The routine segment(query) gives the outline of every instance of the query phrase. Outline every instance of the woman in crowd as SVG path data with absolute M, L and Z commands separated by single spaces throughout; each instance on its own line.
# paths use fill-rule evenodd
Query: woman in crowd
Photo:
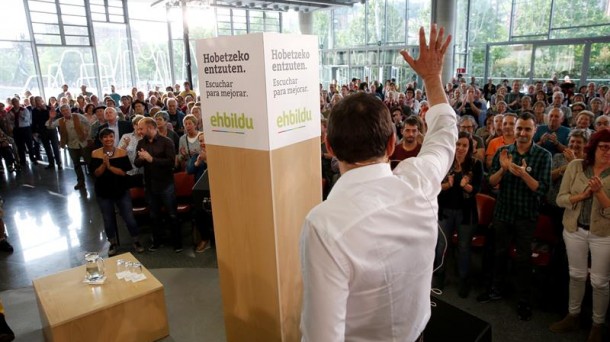
M 582 160 L 574 160 L 567 166 L 557 198 L 557 204 L 565 209 L 563 220 L 564 230 L 563 234 L 568 257 L 570 277 L 568 315 L 562 320 L 551 325 L 549 330 L 560 333 L 577 330 L 579 326 L 579 317 L 588 275 L 592 285 L 592 316 L 593 324 L 591 328 L 588 341 L 602 341 L 602 328 L 605 321 L 609 302 L 610 258 L 610 131 L 606 130 L 593 134 L 585 149 L 586 157 Z
M 583 110 L 578 113 L 575 117 L 574 124 L 575 122 L 575 129 L 581 129 L 586 130 L 590 133 L 593 133 L 593 129 L 592 131 L 591 126 L 592 125 L 594 120 L 594 116 L 593 113 L 587 110 Z
M 537 101 L 533 106 L 533 110 L 537 125 L 541 125 L 546 124 L 546 118 L 545 111 L 546 107 L 545 102 L 539 101 Z
M 195 116 L 197 119 L 197 124 L 196 129 L 199 131 L 203 131 L 203 121 L 202 116 L 201 107 L 195 104 L 192 108 L 191 110 L 191 114 Z
M 137 151 L 136 149 L 138 141 L 142 139 L 143 137 L 140 130 L 138 128 L 138 123 L 144 116 L 140 115 L 136 115 L 132 120 L 134 131 L 130 133 L 125 133 L 121 138 L 118 145 L 120 148 L 126 151 L 132 166 L 132 169 L 126 172 L 131 178 L 131 187 L 138 186 L 138 187 L 143 186 L 143 168 L 138 168 L 134 165 L 134 161 L 137 156 Z
M 481 162 L 473 157 L 473 141 L 469 132 L 459 132 L 454 162 L 442 185 L 442 190 L 438 197 L 439 207 L 439 224 L 445 236 L 439 234 L 436 250 L 435 263 L 435 287 L 444 288 L 445 269 L 443 260 L 448 241 L 450 241 L 455 230 L 458 234 L 458 258 L 459 288 L 458 293 L 460 297 L 466 298 L 470 292 L 469 278 L 471 241 L 477 226 L 478 218 L 476 200 L 475 196 L 481 188 L 483 177 L 483 166 Z
M 97 119 L 96 115 L 94 113 L 95 106 L 93 104 L 89 103 L 90 104 L 86 104 L 84 108 L 84 115 L 90 123 L 92 123 L 96 121 Z
M 133 241 L 133 247 L 136 252 L 140 253 L 144 251 L 138 239 L 139 232 L 137 223 L 133 214 L 131 198 L 128 190 L 130 185 L 127 172 L 133 168 L 126 152 L 124 149 L 114 147 L 115 138 L 113 129 L 103 128 L 99 134 L 99 138 L 102 143 L 102 147 L 93 151 L 91 160 L 90 169 L 93 170 L 95 177 L 95 192 L 102 215 L 104 223 L 104 229 L 110 245 L 107 255 L 112 256 L 117 254 L 118 248 L 116 236 L 118 227 L 116 219 L 115 206 L 116 205 L 120 214 L 125 222 Z
M 165 111 L 158 111 L 153 117 L 157 124 L 158 132 L 161 136 L 164 136 L 170 139 L 174 144 L 176 154 L 180 153 L 179 152 L 179 140 L 180 138 L 177 133 L 173 131 L 173 129 L 168 128 L 169 114 Z
M 195 211 L 195 223 L 200 235 L 201 239 L 195 248 L 195 252 L 199 253 L 203 252 L 211 247 L 212 217 L 203 207 L 201 203 L 197 203 L 194 205 Z M 197 136 L 199 147 L 199 152 L 191 156 L 187 163 L 186 172 L 190 174 L 194 174 L 196 181 L 200 178 L 207 169 L 207 155 L 205 147 L 205 140 L 203 132 L 199 132 Z
M 610 129 L 610 116 L 606 115 L 598 116 L 595 120 L 595 131 L 597 132 L 601 130 L 606 130 Z
M 200 145 L 198 140 L 197 119 L 193 114 L 190 114 L 185 116 L 183 120 L 183 124 L 185 129 L 185 134 L 180 137 L 179 142 L 179 153 L 176 157 L 176 161 L 179 170 L 184 170 L 186 163 L 190 160 L 193 155 L 198 155 L 200 152 Z

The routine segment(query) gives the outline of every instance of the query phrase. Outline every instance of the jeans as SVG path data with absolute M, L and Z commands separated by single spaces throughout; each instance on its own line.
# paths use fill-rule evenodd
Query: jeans
M 571 233 L 564 231 L 563 235 L 566 246 L 569 264 L 570 281 L 569 302 L 569 313 L 575 315 L 580 313 L 582 301 L 585 293 L 585 288 L 588 271 L 588 255 L 590 250 L 591 256 L 590 277 L 592 288 L 593 315 L 592 319 L 595 324 L 604 324 L 609 302 L 610 260 L 610 237 L 600 237 L 595 235 L 584 229 L 578 228 L 577 232 Z
M 84 173 L 81 166 L 80 161 L 81 157 L 85 158 L 85 152 L 84 148 L 75 149 L 71 148 L 68 148 L 69 154 L 72 161 L 77 178 L 78 183 L 84 183 L 85 181 Z
M 441 211 L 442 215 L 439 224 L 448 242 L 452 240 L 453 233 L 457 230 L 458 236 L 458 271 L 460 279 L 466 279 L 468 276 L 470 267 L 471 245 L 472 238 L 476 229 L 476 225 L 470 224 L 466 225 L 462 224 L 463 218 L 463 213 L 462 209 L 442 209 Z M 440 265 L 446 245 L 445 240 L 441 234 L 439 234 L 436 248 L 435 263 L 435 269 Z M 444 266 L 437 271 L 444 272 Z
M 509 252 L 511 241 L 514 243 L 516 250 L 516 257 L 514 261 L 514 266 L 517 275 L 516 280 L 516 288 L 519 301 L 530 302 L 531 290 L 532 268 L 531 260 L 533 235 L 537 222 L 536 218 L 522 218 L 516 220 L 512 223 L 496 220 L 493 223 L 493 228 L 495 232 L 495 249 L 494 266 L 492 286 L 497 289 L 502 289 L 506 277 Z
M 175 248 L 182 248 L 182 244 L 181 227 L 178 221 L 177 214 L 177 202 L 175 194 L 175 187 L 173 182 L 161 191 L 153 191 L 149 188 L 146 189 L 146 197 L 149 205 L 149 209 L 153 232 L 153 240 L 155 244 L 159 244 L 162 238 L 163 229 L 160 214 L 163 207 L 165 208 L 168 214 L 173 246 Z
M 136 237 L 138 236 L 139 230 L 136 220 L 133 214 L 131 198 L 128 191 L 125 191 L 121 197 L 116 199 L 97 197 L 97 201 L 101 211 L 103 219 L 105 232 L 108 240 L 115 240 L 118 229 L 115 211 L 115 203 L 121 216 L 125 222 L 131 236 Z

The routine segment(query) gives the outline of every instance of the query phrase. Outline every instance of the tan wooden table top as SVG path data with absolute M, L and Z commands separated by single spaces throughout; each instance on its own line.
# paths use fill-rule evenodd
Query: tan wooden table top
M 90 285 L 83 282 L 85 275 L 85 266 L 83 265 L 48 276 L 33 280 L 34 289 L 46 313 L 51 327 L 55 326 L 128 301 L 148 294 L 163 288 L 163 285 L 143 266 L 143 273 L 148 279 L 135 283 L 126 281 L 116 278 L 116 260 L 121 259 L 134 262 L 139 262 L 130 252 L 109 258 L 104 259 L 106 280 L 103 285 Z

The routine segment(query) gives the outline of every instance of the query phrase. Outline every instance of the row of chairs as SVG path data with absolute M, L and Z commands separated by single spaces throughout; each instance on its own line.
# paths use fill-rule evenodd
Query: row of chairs
M 178 205 L 177 208 L 178 215 L 185 215 L 190 214 L 193 209 L 192 190 L 195 183 L 194 175 L 183 172 L 174 173 L 174 180 L 176 196 Z M 133 212 L 136 217 L 148 216 L 149 210 L 146 200 L 144 187 L 134 187 L 130 189 L 130 195 L 132 200 Z
M 559 240 L 554 231 L 552 219 L 547 215 L 541 214 L 538 218 L 536 228 L 534 232 L 534 238 L 536 242 L 532 248 L 532 263 L 536 266 L 548 266 L 551 260 L 553 248 Z M 486 243 L 487 230 L 491 228 L 496 200 L 494 197 L 484 194 L 478 193 L 475 195 L 477 204 L 478 218 L 478 222 L 479 226 L 476 233 L 472 238 L 471 247 L 483 248 Z M 513 245 L 510 249 L 510 254 L 513 259 L 516 255 L 516 249 Z M 452 237 L 452 242 L 457 245 L 458 239 L 457 232 Z

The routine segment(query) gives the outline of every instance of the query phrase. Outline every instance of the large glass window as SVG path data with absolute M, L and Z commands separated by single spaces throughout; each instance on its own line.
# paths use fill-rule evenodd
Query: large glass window
M 319 43 L 322 48 L 330 48 L 330 43 L 329 38 L 331 34 L 330 25 L 331 15 L 331 11 L 316 11 L 312 13 L 313 17 L 313 34 L 318 35 Z
M 492 46 L 490 49 L 491 64 L 490 65 L 490 77 L 495 78 L 516 78 L 520 79 L 529 78 L 530 74 L 532 51 L 532 45 L 528 44 L 524 45 L 520 44 L 508 45 Z
M 589 70 L 588 79 L 596 81 L 603 80 L 607 82 L 610 78 L 610 41 L 605 43 L 599 43 L 591 44 L 591 50 L 589 64 Z
M 367 31 L 367 44 L 371 45 L 375 45 L 385 43 L 386 22 L 385 13 L 385 0 L 369 0 L 366 5 L 367 15 L 367 23 L 366 27 Z
M 551 0 L 515 0 L 514 5 L 512 21 L 513 30 L 512 34 L 513 38 L 518 37 L 522 37 L 532 39 L 539 39 L 544 38 L 547 34 L 549 26 L 549 16 L 551 5 Z
M 387 0 L 386 9 L 386 37 L 385 42 L 388 44 L 405 44 L 406 31 L 406 1 L 402 0 Z
M 30 36 L 27 24 L 27 21 L 23 4 L 23 0 L 4 0 L 2 3 L 3 6 L 2 11 L 2 23 L 3 29 L 0 29 L 0 40 L 30 40 Z
M 408 0 L 407 9 L 407 20 L 408 24 L 407 33 L 407 45 L 419 45 L 419 28 L 422 26 L 426 28 L 430 27 L 431 9 L 431 0 Z
M 351 7 L 343 7 L 334 10 L 333 26 L 334 40 L 334 47 L 338 48 L 343 47 L 352 47 L 365 45 L 365 7 L 361 4 L 356 4 Z
M 62 84 L 67 84 L 76 94 L 81 85 L 86 85 L 89 91 L 99 96 L 101 92 L 97 88 L 97 78 L 91 48 L 87 47 L 61 47 L 39 46 L 37 49 L 45 90 L 45 94 L 55 94 L 60 92 Z
M 580 80 L 583 58 L 584 45 L 566 45 L 542 46 L 536 48 L 534 62 L 535 78 L 548 79 L 554 76 L 561 78 L 568 76 L 573 80 Z
M 34 94 L 40 94 L 38 87 L 38 82 L 32 55 L 31 44 L 28 42 L 4 42 L 0 41 L 0 101 L 4 101 L 7 97 L 11 97 L 15 94 L 22 95 L 24 90 L 29 90 Z
M 123 24 L 101 23 L 94 23 L 95 40 L 101 84 L 103 92 L 110 92 L 110 85 L 114 85 L 119 93 L 129 93 L 133 85 L 131 69 L 131 52 L 129 48 L 126 26 Z
M 156 85 L 164 87 L 172 82 L 168 46 L 168 35 L 166 23 L 135 20 L 130 21 L 134 57 L 136 65 L 136 87 L 148 89 Z

